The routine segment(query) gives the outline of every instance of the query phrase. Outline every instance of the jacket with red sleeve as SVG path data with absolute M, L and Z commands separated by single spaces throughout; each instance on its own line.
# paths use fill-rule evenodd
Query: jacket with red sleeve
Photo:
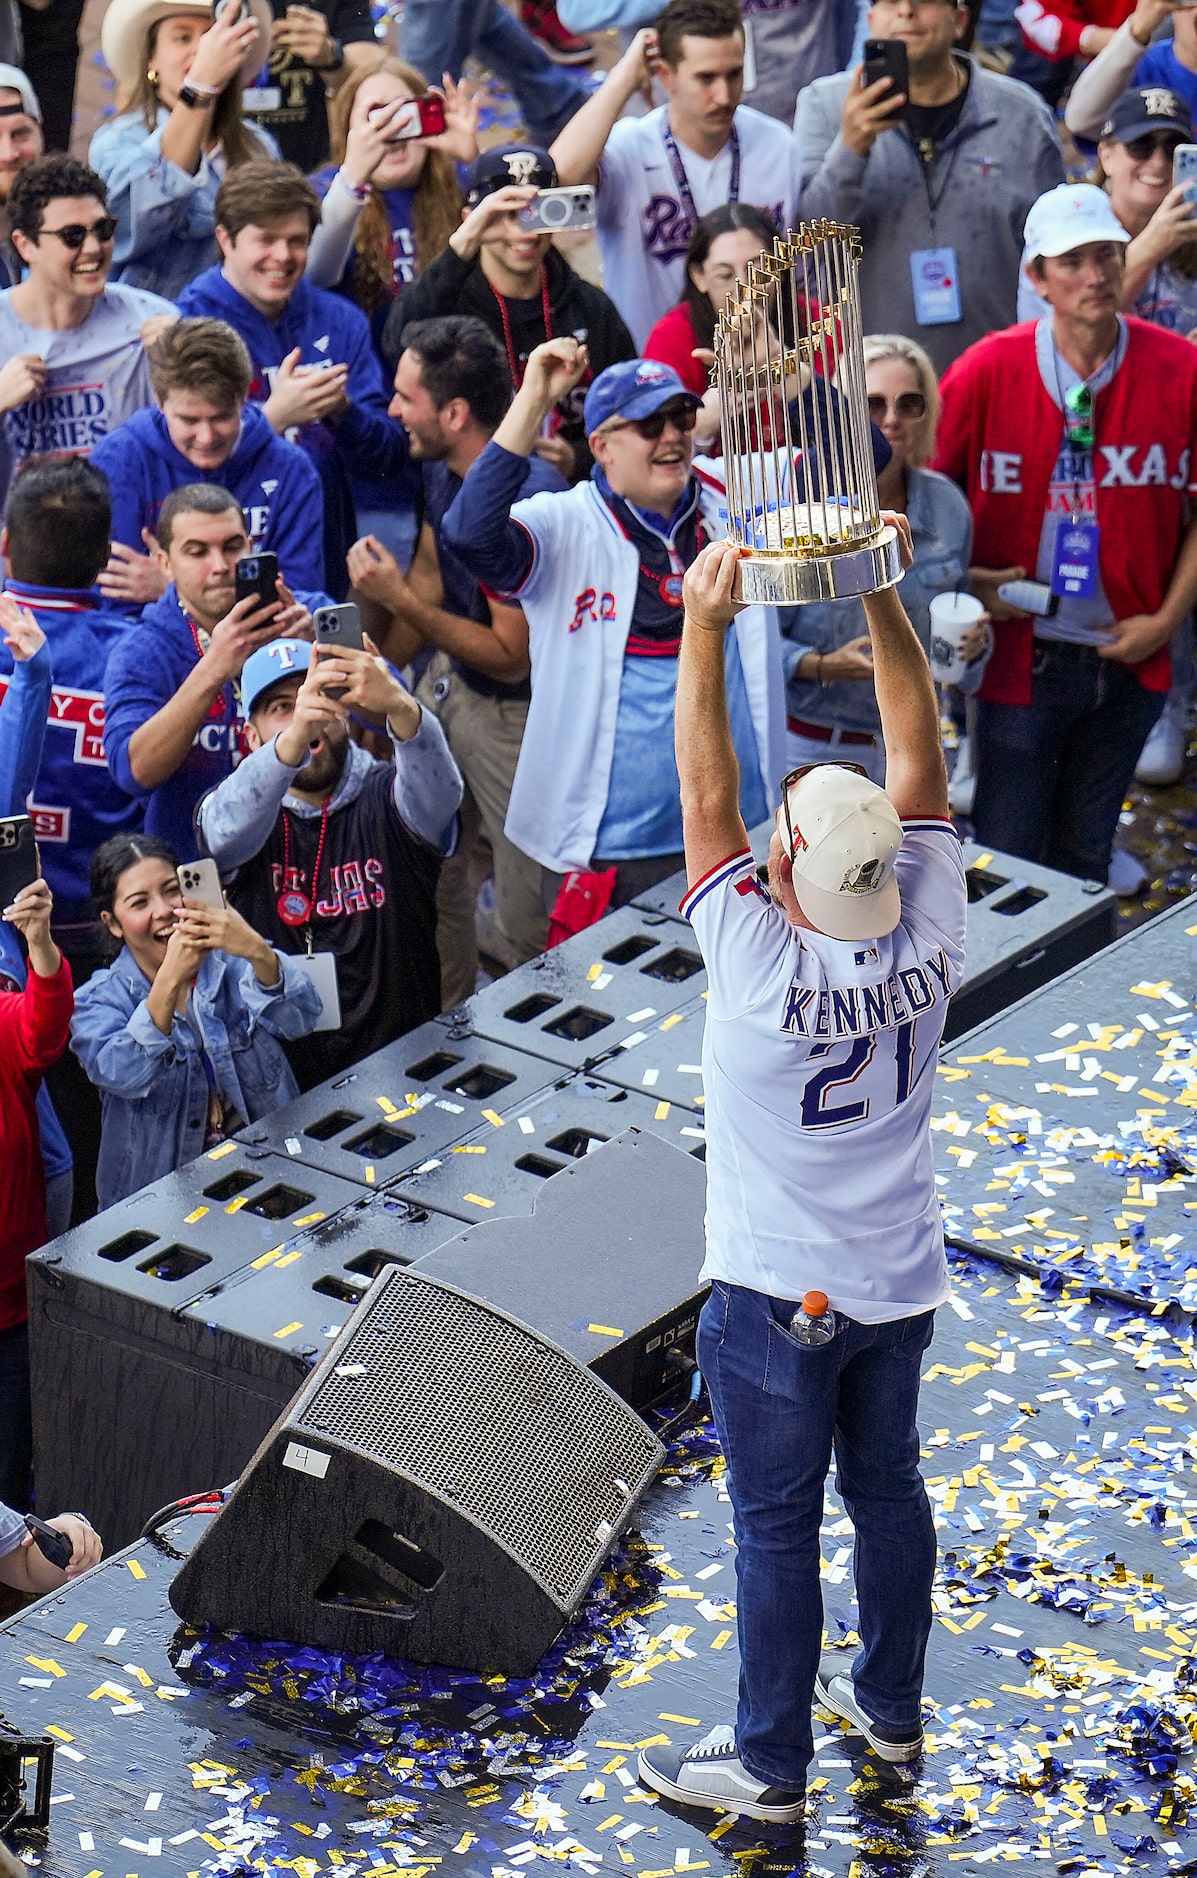
M 1120 27 L 1134 10 L 1136 0 L 1022 0 L 1014 11 L 1026 45 L 1041 56 L 1053 61 L 1063 61 L 1082 56 L 1080 42 L 1085 27 L 1090 25 L 1112 29 Z
M 74 999 L 70 968 L 64 958 L 56 975 L 46 979 L 30 969 L 23 992 L 0 994 L 0 1332 L 21 1324 L 26 1317 L 25 1255 L 45 1243 L 48 1236 L 44 1175 L 35 1102 L 43 1071 L 57 1061 L 66 1048 Z
M 1187 496 L 1193 493 L 1192 446 L 1197 433 L 1197 345 L 1138 319 L 1128 318 L 1128 347 L 1123 363 L 1094 400 L 1096 508 L 1101 579 L 1116 620 L 1155 613 L 1163 603 L 1185 533 Z M 1064 416 L 1043 384 L 1036 356 L 1034 321 L 992 334 L 968 349 L 947 371 L 941 385 L 943 406 L 933 464 L 964 488 L 974 517 L 973 565 L 989 569 L 1021 565 L 1034 577 L 1050 482 L 1064 435 Z M 1023 704 L 1031 701 L 1032 620 L 1027 616 L 995 623 L 995 647 L 978 696 L 993 702 Z M 1166 646 L 1131 667 L 1145 688 L 1166 692 L 1170 683 L 1170 657 Z

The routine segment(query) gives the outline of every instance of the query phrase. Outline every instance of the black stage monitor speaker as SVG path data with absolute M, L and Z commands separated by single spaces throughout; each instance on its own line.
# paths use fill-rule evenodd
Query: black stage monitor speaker
M 527 1676 L 572 1616 L 664 1454 L 643 1421 L 589 1370 L 518 1320 L 409 1268 L 383 1272 L 326 1357 L 255 1454 L 226 1506 L 203 1535 L 170 1586 L 170 1604 L 186 1620 L 337 1651 L 372 1652 L 486 1673 Z

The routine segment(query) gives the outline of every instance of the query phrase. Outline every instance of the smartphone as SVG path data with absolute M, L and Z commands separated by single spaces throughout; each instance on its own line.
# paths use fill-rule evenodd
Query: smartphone
M 424 97 L 407 101 L 405 108 L 397 111 L 390 121 L 386 141 L 392 143 L 418 138 L 438 136 L 446 131 L 445 102 L 439 94 L 431 93 Z M 390 111 L 393 105 L 381 105 L 370 110 L 367 115 L 372 120 Z
M 35 1543 L 49 1561 L 64 1571 L 70 1563 L 73 1553 L 73 1545 L 67 1534 L 49 1525 L 33 1514 L 23 1515 L 25 1526 L 33 1536 Z
M 909 79 L 907 46 L 904 41 L 880 38 L 868 38 L 864 46 L 864 85 L 869 86 L 884 78 L 890 78 L 893 93 L 909 98 Z
M 335 650 L 348 648 L 364 650 L 362 625 L 358 608 L 352 603 L 317 608 L 313 615 L 317 644 Z
M 277 585 L 279 568 L 277 555 L 272 552 L 263 552 L 238 559 L 235 570 L 235 600 L 240 601 L 254 596 L 262 605 L 278 600 Z
M 596 225 L 595 192 L 592 186 L 582 185 L 539 190 L 534 198 L 518 211 L 518 220 L 521 227 L 542 232 L 569 232 L 593 229 Z
M 1197 143 L 1182 143 L 1175 148 L 1173 162 L 1173 186 L 1185 186 L 1186 199 L 1190 202 L 1197 202 Z
M 37 851 L 32 820 L 27 814 L 0 818 L 0 908 L 11 905 L 19 890 L 37 880 L 39 872 Z
M 213 860 L 207 857 L 179 865 L 178 878 L 185 898 L 208 908 L 220 910 L 225 903 L 217 866 Z

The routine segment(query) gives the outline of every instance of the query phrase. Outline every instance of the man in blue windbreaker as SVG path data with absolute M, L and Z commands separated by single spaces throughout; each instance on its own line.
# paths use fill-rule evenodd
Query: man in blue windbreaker
M 45 875 L 54 896 L 53 937 L 68 961 L 77 988 L 108 958 L 107 942 L 89 893 L 88 870 L 93 850 L 110 837 L 141 825 L 142 804 L 109 775 L 105 749 L 104 674 L 111 651 L 132 630 L 128 618 L 112 609 L 94 583 L 108 557 L 111 515 L 107 479 L 82 457 L 31 458 L 17 474 L 10 492 L 0 550 L 8 563 L 7 593 L 35 618 L 47 640 L 53 681 L 44 746 L 29 805 Z M 99 1139 L 99 1102 L 69 1053 L 46 1075 L 75 1158 L 75 1219 L 94 1211 L 94 1171 Z M 7 686 L 13 670 L 13 652 L 0 642 L 0 682 Z
M 304 451 L 276 434 L 258 406 L 247 401 L 254 371 L 244 342 L 226 321 L 201 318 L 180 320 L 167 329 L 149 350 L 150 377 L 159 408 L 145 408 L 103 439 L 90 458 L 109 478 L 113 504 L 111 557 L 98 582 L 110 599 L 139 608 L 161 597 L 170 579 L 157 559 L 157 522 L 163 504 L 174 488 L 207 482 L 230 491 L 245 512 L 250 551 L 274 551 L 284 580 L 293 588 L 316 589 L 323 585 L 321 478 Z
M 321 474 L 325 498 L 325 586 L 340 600 L 347 586 L 344 558 L 356 535 L 355 502 L 365 510 L 410 507 L 417 484 L 402 430 L 388 415 L 388 394 L 365 315 L 343 296 L 312 286 L 303 278 L 311 235 L 321 216 L 321 204 L 311 185 L 293 165 L 253 161 L 237 165 L 225 178 L 216 198 L 217 238 L 224 262 L 203 272 L 179 297 L 180 313 L 225 320 L 237 330 L 248 347 L 255 374 L 250 393 L 277 434 L 293 438 L 310 455 Z

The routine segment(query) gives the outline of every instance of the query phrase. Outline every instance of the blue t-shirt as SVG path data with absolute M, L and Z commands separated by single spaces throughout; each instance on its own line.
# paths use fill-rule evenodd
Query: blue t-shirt
M 1191 115 L 1197 114 L 1197 73 L 1190 70 L 1178 60 L 1172 41 L 1162 41 L 1149 47 L 1137 63 L 1133 83 L 1135 87 L 1159 86 L 1173 90 L 1183 99 Z
M 644 858 L 683 851 L 680 781 L 675 756 L 674 731 L 678 658 L 628 655 L 624 659 L 607 802 L 595 841 L 595 856 L 606 859 Z M 730 724 L 740 772 L 740 810 L 746 826 L 757 826 L 768 814 L 755 735 L 735 635 L 727 633 L 725 667 Z

